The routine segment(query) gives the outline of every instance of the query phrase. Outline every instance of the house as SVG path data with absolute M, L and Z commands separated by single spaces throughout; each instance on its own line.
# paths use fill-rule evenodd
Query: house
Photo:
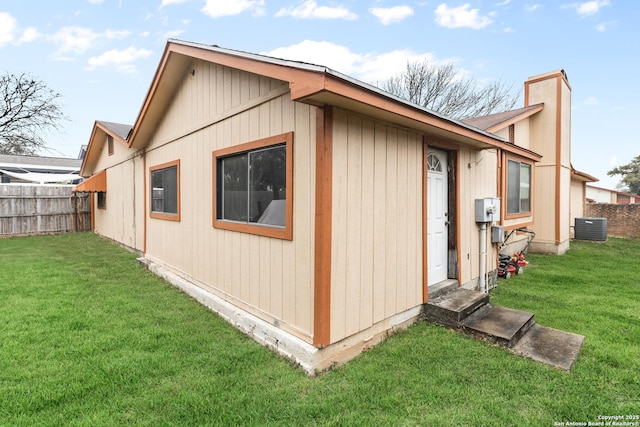
M 78 173 L 82 163 L 82 159 L 39 156 L 23 155 L 8 155 L 0 154 L 0 183 L 4 184 L 13 183 L 22 183 L 29 182 L 41 184 L 65 182 L 76 183 L 81 179 Z
M 607 189 L 590 185 L 586 185 L 586 200 L 590 203 L 600 203 L 623 204 L 633 204 L 640 203 L 640 195 L 637 195 L 620 191 Z
M 486 289 L 503 244 L 486 239 L 492 224 L 507 231 L 535 227 L 541 250 L 562 254 L 569 246 L 570 150 L 570 86 L 563 70 L 534 77 L 525 82 L 525 107 L 500 118 L 461 122 L 444 117 L 325 67 L 183 41 L 169 40 L 136 121 L 132 126 L 95 121 L 80 174 L 88 178 L 76 190 L 94 192 L 94 231 L 141 253 L 141 262 L 216 311 L 258 341 L 295 360 L 309 373 L 319 372 L 351 358 L 419 318 L 422 307 L 435 287 L 453 281 L 463 287 Z M 512 233 L 516 243 L 522 236 Z

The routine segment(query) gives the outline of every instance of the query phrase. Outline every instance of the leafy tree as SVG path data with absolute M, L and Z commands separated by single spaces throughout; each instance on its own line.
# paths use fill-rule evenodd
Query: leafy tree
M 630 163 L 612 169 L 607 172 L 607 176 L 613 176 L 620 175 L 622 184 L 626 187 L 625 190 L 634 194 L 640 194 L 640 155 L 639 155 L 632 159 Z
M 382 89 L 402 98 L 450 118 L 459 119 L 482 116 L 514 109 L 519 94 L 513 95 L 513 85 L 509 85 L 501 80 L 481 85 L 473 78 L 465 78 L 462 73 L 451 64 L 439 65 L 433 65 L 426 61 L 407 62 L 405 70 L 383 82 Z
M 0 77 L 0 154 L 34 155 L 36 151 L 47 148 L 43 135 L 47 131 L 60 130 L 60 123 L 68 118 L 63 114 L 62 108 L 59 102 L 62 95 L 52 90 L 42 81 L 34 78 L 27 74 L 18 74 L 6 73 Z

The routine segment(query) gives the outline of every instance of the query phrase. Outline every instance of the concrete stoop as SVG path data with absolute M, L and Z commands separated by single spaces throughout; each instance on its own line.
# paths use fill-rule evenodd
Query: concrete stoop
M 464 333 L 505 347 L 515 353 L 569 372 L 578 356 L 584 340 L 583 336 L 550 328 L 536 324 L 534 314 L 527 312 L 489 304 L 489 295 L 481 292 L 460 288 L 456 288 L 431 299 L 424 307 L 424 317 L 429 321 L 458 330 Z

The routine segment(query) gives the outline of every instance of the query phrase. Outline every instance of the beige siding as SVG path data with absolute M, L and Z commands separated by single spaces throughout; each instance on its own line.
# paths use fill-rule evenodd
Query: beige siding
M 332 250 L 331 341 L 335 342 L 352 334 L 361 331 L 386 318 L 419 305 L 422 300 L 422 141 L 421 135 L 381 123 L 338 109 L 334 114 Z
M 584 216 L 585 194 L 585 182 L 573 179 L 571 181 L 571 193 L 570 210 L 570 214 L 569 223 L 571 228 L 575 223 L 575 218 Z
M 180 159 L 181 181 L 181 222 L 147 218 L 147 256 L 190 278 L 226 300 L 308 341 L 312 342 L 313 308 L 313 250 L 315 171 L 315 107 L 290 102 L 287 86 L 280 82 L 212 64 L 195 62 L 186 72 L 178 90 L 147 150 L 146 159 L 147 168 Z M 294 131 L 294 189 L 293 240 L 289 241 L 212 228 L 212 151 L 283 133 Z
M 135 249 L 142 250 L 143 218 L 143 206 L 141 199 L 136 200 L 135 193 L 136 172 L 139 176 L 143 172 L 141 167 L 136 166 L 141 163 L 139 158 L 107 168 L 107 178 L 106 209 L 95 209 L 95 231 L 101 235 Z
M 459 170 L 460 176 L 459 189 L 460 210 L 459 214 L 460 222 L 459 228 L 460 232 L 460 281 L 463 286 L 478 279 L 479 274 L 480 252 L 479 241 L 480 231 L 475 219 L 475 199 L 490 197 L 497 197 L 497 154 L 495 150 L 489 150 L 479 151 L 462 148 L 459 152 Z M 490 271 L 496 267 L 496 255 L 495 248 L 490 242 L 490 235 L 487 234 L 487 270 Z
M 554 196 L 555 192 L 556 169 L 554 165 L 548 166 L 538 166 L 535 171 L 534 205 L 535 219 L 534 231 L 536 232 L 536 243 L 555 243 L 555 225 L 556 200 Z
M 97 209 L 97 201 L 94 205 L 95 232 L 103 236 L 116 241 L 133 249 L 140 251 L 144 250 L 144 202 L 140 195 L 136 195 L 136 191 L 141 191 L 143 184 L 143 159 L 118 142 L 114 141 L 114 154 L 109 156 L 107 143 L 105 141 L 93 173 L 103 170 L 107 171 L 106 209 Z M 98 198 L 93 193 L 92 198 Z

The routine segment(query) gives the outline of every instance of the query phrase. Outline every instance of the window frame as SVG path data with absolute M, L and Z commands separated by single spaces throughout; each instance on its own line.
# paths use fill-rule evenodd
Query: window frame
M 293 240 L 293 162 L 293 131 L 256 140 L 238 145 L 217 150 L 212 152 L 212 224 L 213 228 L 287 240 Z M 219 193 L 217 179 L 218 161 L 226 158 L 283 144 L 285 148 L 286 171 L 285 210 L 285 226 L 281 227 L 265 224 L 260 224 L 219 219 L 217 213 L 217 209 Z
M 149 205 L 149 214 L 150 218 L 160 219 L 172 221 L 180 221 L 181 217 L 181 207 L 180 160 L 176 160 L 153 166 L 149 168 L 149 197 L 148 201 Z M 159 212 L 153 211 L 153 182 L 152 177 L 154 172 L 171 168 L 176 167 L 176 213 Z
M 504 195 L 504 210 L 506 219 L 529 217 L 533 216 L 534 172 L 534 163 L 523 158 L 512 156 L 506 156 L 504 167 L 505 172 L 504 174 L 505 178 Z M 509 212 L 509 162 L 514 162 L 519 165 L 518 172 L 518 178 L 519 204 L 521 205 L 522 201 L 521 195 L 522 185 L 520 178 L 520 173 L 523 164 L 529 167 L 529 211 L 522 211 L 519 205 L 519 212 Z
M 107 196 L 106 192 L 96 192 L 96 207 L 99 209 L 106 210 L 107 208 Z

